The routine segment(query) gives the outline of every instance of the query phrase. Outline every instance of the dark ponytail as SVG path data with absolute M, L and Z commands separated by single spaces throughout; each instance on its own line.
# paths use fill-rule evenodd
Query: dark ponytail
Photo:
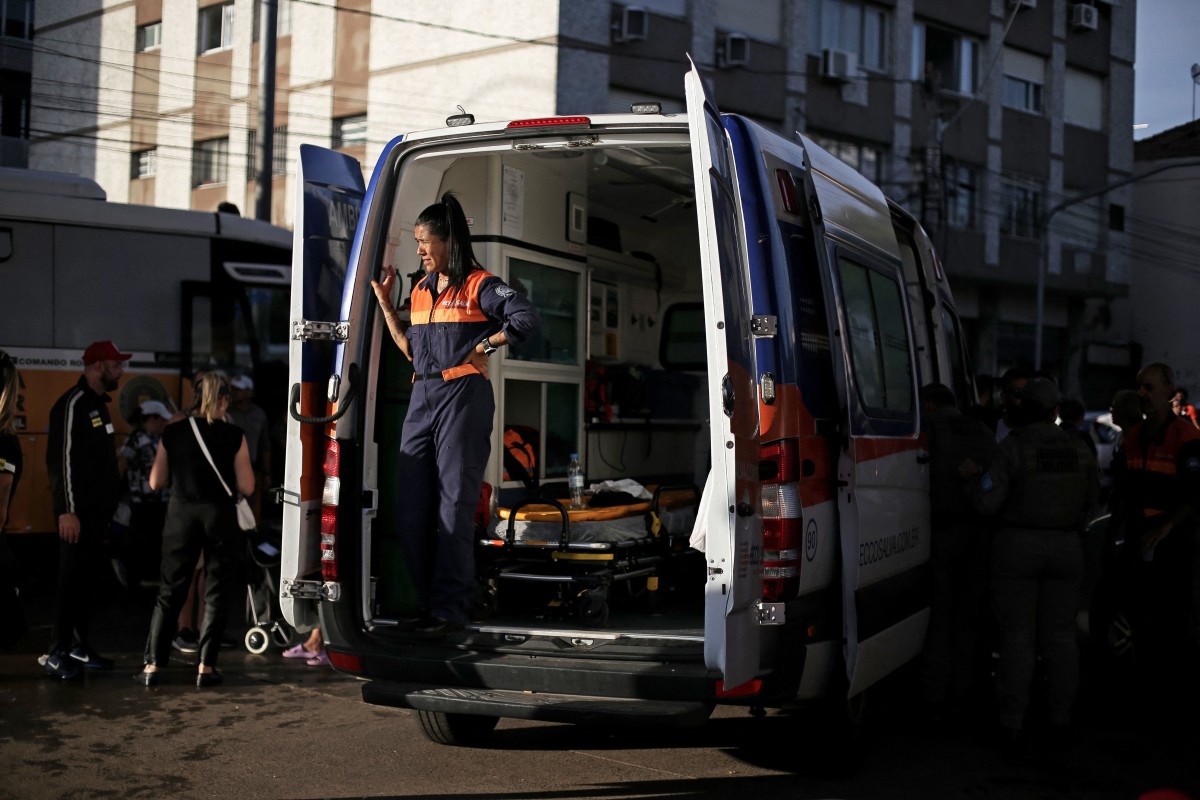
M 469 229 L 465 213 L 457 199 L 452 193 L 446 192 L 442 197 L 440 202 L 429 206 L 422 211 L 415 222 L 415 226 L 425 226 L 430 233 L 449 243 L 449 256 L 450 254 L 448 272 L 450 290 L 456 292 L 461 289 L 469 272 L 480 267 L 473 253 Z

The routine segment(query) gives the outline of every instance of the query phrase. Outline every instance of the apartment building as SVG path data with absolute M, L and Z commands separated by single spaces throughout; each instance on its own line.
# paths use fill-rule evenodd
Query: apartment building
M 1137 279 L 1130 282 L 1129 304 L 1132 321 L 1132 339 L 1141 346 L 1141 362 L 1162 361 L 1173 366 L 1178 384 L 1188 390 L 1191 404 L 1200 403 L 1200 351 L 1196 317 L 1200 298 L 1200 232 L 1196 225 L 1200 186 L 1200 120 L 1193 121 L 1136 142 L 1134 172 L 1140 178 L 1133 186 L 1135 224 L 1132 228 L 1132 266 Z
M 293 163 L 302 142 L 334 147 L 359 158 L 368 174 L 381 145 L 401 131 L 439 126 L 461 107 L 481 120 L 625 110 L 633 100 L 657 100 L 668 110 L 682 110 L 687 52 L 709 74 L 718 103 L 784 133 L 801 130 L 876 181 L 921 217 L 938 244 L 967 325 L 968 343 L 978 371 L 996 373 L 1013 364 L 1038 362 L 1091 404 L 1104 403 L 1131 368 L 1127 315 L 1112 311 L 1129 292 L 1128 186 L 1080 203 L 1073 200 L 1131 176 L 1135 0 L 694 0 L 539 0 L 432 2 L 425 0 L 279 0 L 271 220 L 289 226 L 294 216 Z M 258 0 L 77 0 L 39 5 L 32 87 L 35 99 L 29 166 L 84 174 L 99 181 L 113 200 L 209 210 L 224 200 L 253 209 L 258 98 Z M 1095 343 L 1103 343 L 1103 357 L 1083 368 Z

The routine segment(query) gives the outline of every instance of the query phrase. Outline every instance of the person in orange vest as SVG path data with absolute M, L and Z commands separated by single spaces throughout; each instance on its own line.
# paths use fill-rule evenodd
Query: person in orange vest
M 411 290 L 409 327 L 405 328 L 390 298 L 397 276 L 393 265 L 383 266 L 383 281 L 371 281 L 393 341 L 414 366 L 414 386 L 402 433 L 399 457 L 399 480 L 405 491 L 396 528 L 400 547 L 417 593 L 419 609 L 400 623 L 423 637 L 438 638 L 464 627 L 475 592 L 474 557 L 474 514 L 481 493 L 483 472 L 489 458 L 495 401 L 488 377 L 488 360 L 498 347 L 531 339 L 541 326 L 533 301 L 481 267 L 474 256 L 466 217 L 457 199 L 448 192 L 418 215 L 413 232 L 425 274 Z
M 1167 364 L 1153 363 L 1144 367 L 1137 376 L 1139 401 L 1147 418 L 1127 432 L 1124 439 L 1124 462 L 1116 489 L 1125 518 L 1126 563 L 1132 576 L 1132 623 L 1139 689 L 1147 693 L 1149 702 L 1139 704 L 1150 716 L 1151 729 L 1161 732 L 1172 724 L 1184 725 L 1186 700 L 1195 700 L 1192 630 L 1197 499 L 1200 495 L 1200 432 L 1189 419 L 1172 412 L 1171 401 L 1176 392 L 1174 371 Z
M 1171 410 L 1177 415 L 1185 417 L 1200 428 L 1200 423 L 1195 406 L 1188 403 L 1188 395 L 1186 390 L 1181 388 L 1177 388 L 1171 400 Z

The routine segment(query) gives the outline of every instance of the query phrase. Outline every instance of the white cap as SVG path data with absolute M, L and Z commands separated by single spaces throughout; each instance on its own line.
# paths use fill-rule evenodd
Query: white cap
M 144 417 L 158 416 L 169 421 L 174 417 L 172 413 L 161 401 L 150 399 L 140 402 L 139 409 Z
M 247 375 L 240 375 L 230 380 L 230 385 L 235 388 L 245 390 L 252 390 L 254 387 L 253 379 Z

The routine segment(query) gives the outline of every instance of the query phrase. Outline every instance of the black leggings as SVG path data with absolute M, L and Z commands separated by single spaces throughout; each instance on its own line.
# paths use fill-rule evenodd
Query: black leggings
M 238 527 L 232 501 L 215 504 L 186 502 L 172 498 L 169 503 L 162 541 L 161 587 L 154 608 L 144 656 L 145 664 L 167 667 L 178 615 L 185 601 L 197 560 L 202 552 L 205 560 L 205 611 L 200 631 L 200 662 L 215 667 L 229 611 L 244 588 L 245 533 Z

